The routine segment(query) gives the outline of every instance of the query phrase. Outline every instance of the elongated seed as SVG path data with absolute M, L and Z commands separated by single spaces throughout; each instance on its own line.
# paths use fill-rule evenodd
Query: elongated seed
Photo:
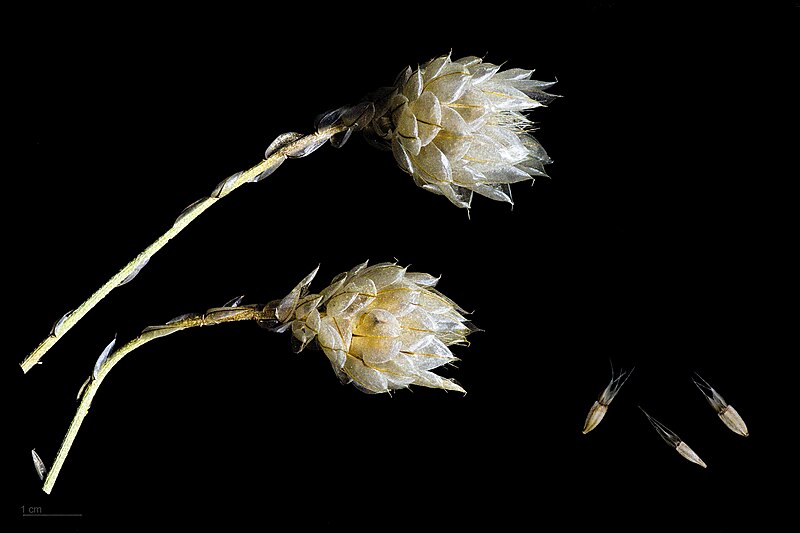
M 699 374 L 695 373 L 696 378 L 692 378 L 694 383 L 705 397 L 710 406 L 715 410 L 722 421 L 730 430 L 739 435 L 747 437 L 749 433 L 746 425 L 741 417 L 735 409 L 727 403 L 721 395 L 702 378 Z
M 745 437 L 749 436 L 749 431 L 745 423 L 733 406 L 729 405 L 722 411 L 718 415 L 723 423 L 732 431 L 737 434 Z
M 640 410 L 646 415 L 651 424 L 662 439 L 671 447 L 675 448 L 678 453 L 686 459 L 705 468 L 707 467 L 706 463 L 675 433 L 651 416 L 640 406 Z
M 601 421 L 605 415 L 609 406 L 634 369 L 626 372 L 624 371 L 615 377 L 612 364 L 611 380 L 599 397 L 594 403 L 590 409 L 586 419 L 582 433 L 586 434 L 595 428 Z
M 694 463 L 699 465 L 704 468 L 708 468 L 706 464 L 685 442 L 681 441 L 676 448 L 679 454 L 688 460 Z
M 605 415 L 607 411 L 608 406 L 600 403 L 599 401 L 595 401 L 590 409 L 586 419 L 582 433 L 585 434 L 592 430 L 598 425 Z

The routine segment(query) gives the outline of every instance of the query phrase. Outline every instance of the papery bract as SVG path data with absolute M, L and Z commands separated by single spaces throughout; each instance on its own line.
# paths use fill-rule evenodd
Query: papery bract
M 367 131 L 374 140 L 389 145 L 399 166 L 414 178 L 417 185 L 432 192 L 446 196 L 454 205 L 469 208 L 474 192 L 495 200 L 512 203 L 510 184 L 545 176 L 544 165 L 552 161 L 531 133 L 534 124 L 522 113 L 551 102 L 555 97 L 543 91 L 555 83 L 531 80 L 532 70 L 512 69 L 501 71 L 501 67 L 472 56 L 453 61 L 449 55 L 436 58 L 416 70 L 407 69 L 399 76 L 393 91 L 387 91 L 376 105 L 377 112 Z
M 466 392 L 458 383 L 435 374 L 433 370 L 457 360 L 448 347 L 454 344 L 465 344 L 467 335 L 475 330 L 463 315 L 463 309 L 433 288 L 438 280 L 429 274 L 410 272 L 394 263 L 383 263 L 370 266 L 364 263 L 336 277 L 327 288 L 317 295 L 304 292 L 312 276 L 307 276 L 279 305 L 280 331 L 290 327 L 300 350 L 314 340 L 329 359 L 338 377 L 345 383 L 351 383 L 364 392 L 380 393 L 415 385 Z

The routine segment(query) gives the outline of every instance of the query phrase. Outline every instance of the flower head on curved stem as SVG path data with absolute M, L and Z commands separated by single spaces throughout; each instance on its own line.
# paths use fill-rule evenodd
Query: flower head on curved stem
M 428 274 L 412 272 L 395 264 L 383 263 L 369 266 L 366 262 L 338 276 L 320 294 L 308 294 L 307 290 L 318 269 L 309 274 L 285 298 L 265 304 L 241 305 L 241 296 L 220 307 L 212 308 L 203 313 L 191 313 L 179 316 L 162 324 L 146 327 L 139 336 L 115 350 L 115 340 L 106 346 L 94 366 L 93 371 L 78 393 L 80 404 L 48 473 L 43 461 L 34 450 L 32 454 L 39 477 L 45 476 L 43 490 L 50 493 L 101 383 L 112 369 L 127 355 L 150 341 L 187 329 L 233 322 L 254 321 L 266 328 L 279 332 L 291 329 L 298 353 L 312 340 L 322 348 L 340 379 L 367 393 L 380 393 L 415 385 L 465 392 L 458 383 L 435 374 L 432 370 L 457 360 L 447 346 L 454 344 L 466 344 L 466 336 L 476 329 L 462 316 L 463 311 L 451 300 L 434 289 L 438 279 Z
M 485 62 L 481 58 L 470 56 L 455 60 L 446 55 L 434 59 L 413 71 L 410 67 L 400 74 L 394 87 L 387 90 L 377 102 L 375 116 L 367 129 L 373 139 L 390 146 L 398 165 L 422 188 L 445 196 L 458 207 L 469 208 L 474 192 L 497 201 L 512 202 L 510 184 L 545 176 L 544 165 L 551 162 L 544 149 L 531 134 L 533 123 L 522 113 L 551 102 L 555 97 L 543 91 L 555 83 L 529 79 L 534 71 L 515 68 L 501 71 L 501 66 Z
M 326 355 L 340 380 L 368 393 L 381 393 L 416 385 L 466 392 L 458 383 L 435 374 L 433 370 L 457 360 L 448 347 L 454 344 L 467 344 L 466 337 L 476 329 L 463 316 L 464 310 L 434 288 L 439 279 L 428 274 L 412 272 L 394 263 L 382 263 L 368 266 L 366 262 L 334 278 L 329 286 L 318 294 L 307 294 L 307 289 L 317 270 L 308 276 L 276 306 L 276 331 L 291 329 L 298 353 L 314 340 Z
M 171 227 L 78 306 L 61 317 L 42 341 L 19 365 L 27 373 L 61 338 L 114 289 L 130 283 L 157 253 L 206 210 L 243 185 L 259 182 L 270 176 L 287 160 L 306 157 L 328 142 L 337 147 L 343 146 L 354 132 L 363 131 L 373 143 L 391 149 L 399 165 L 424 189 L 443 195 L 459 207 L 469 208 L 474 192 L 498 201 L 512 202 L 510 184 L 546 175 L 543 168 L 550 160 L 542 147 L 531 135 L 533 124 L 523 113 L 552 101 L 553 97 L 543 91 L 554 83 L 531 80 L 532 71 L 515 68 L 506 70 L 472 55 L 453 61 L 448 54 L 434 59 L 415 70 L 407 67 L 393 86 L 379 90 L 353 105 L 346 105 L 319 115 L 312 134 L 289 132 L 278 135 L 265 151 L 263 160 L 247 170 L 234 173 L 220 182 L 210 194 L 192 203 L 181 212 Z

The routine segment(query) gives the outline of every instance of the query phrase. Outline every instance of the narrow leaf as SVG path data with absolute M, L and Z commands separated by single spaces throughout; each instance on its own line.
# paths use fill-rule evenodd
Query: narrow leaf
M 44 463 L 40 457 L 34 449 L 30 452 L 32 453 L 32 457 L 35 468 L 39 478 L 43 481 L 45 476 L 47 472 L 47 469 Z
M 269 157 L 279 150 L 303 137 L 303 134 L 295 132 L 288 132 L 280 135 L 269 145 L 264 154 L 265 159 Z
M 115 346 L 116 340 L 116 333 L 112 340 L 105 348 L 95 363 L 92 375 L 93 379 L 97 379 L 100 370 Z
M 239 295 L 241 296 L 236 297 L 225 303 L 222 307 L 238 307 L 241 303 L 244 298 L 244 295 Z
M 132 281 L 147 264 L 150 258 L 146 257 L 145 259 L 135 266 L 133 271 L 116 286 L 120 287 Z
M 211 194 L 210 196 L 213 198 L 221 198 L 223 197 L 233 190 L 233 185 L 237 179 L 241 176 L 242 172 L 237 172 L 220 182 Z
M 60 329 L 63 324 L 67 319 L 75 310 L 70 310 L 63 315 L 59 320 L 55 322 L 50 331 L 49 335 L 54 337 L 59 335 Z

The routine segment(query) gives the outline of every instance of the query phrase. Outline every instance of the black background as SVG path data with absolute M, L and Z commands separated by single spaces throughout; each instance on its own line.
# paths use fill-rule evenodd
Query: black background
M 8 510 L 18 527 L 84 531 L 94 524 L 169 523 L 179 527 L 349 526 L 366 528 L 480 525 L 553 529 L 610 524 L 627 529 L 677 526 L 689 517 L 712 526 L 753 517 L 765 525 L 785 512 L 780 483 L 788 479 L 777 418 L 787 414 L 771 383 L 791 351 L 776 340 L 787 322 L 776 305 L 787 298 L 781 273 L 792 242 L 779 235 L 789 220 L 783 187 L 797 172 L 780 165 L 793 137 L 785 75 L 796 68 L 796 6 L 782 12 L 724 7 L 707 12 L 672 4 L 643 9 L 612 2 L 585 2 L 566 7 L 477 3 L 469 7 L 431 3 L 357 7 L 209 8 L 183 12 L 47 12 L 19 15 L 22 36 L 9 46 L 9 109 L 21 119 L 8 160 L 20 166 L 6 178 L 5 238 L 8 296 L 5 367 L 16 384 L 9 398 Z M 391 158 L 355 137 L 339 151 L 327 145 L 305 159 L 288 161 L 269 180 L 239 189 L 203 215 L 155 257 L 134 282 L 111 293 L 24 377 L 16 366 L 66 310 L 73 308 L 164 231 L 185 206 L 210 192 L 222 178 L 256 164 L 272 139 L 286 131 L 310 132 L 315 116 L 392 82 L 398 71 L 448 52 L 536 70 L 535 79 L 557 80 L 555 103 L 533 112 L 538 137 L 553 159 L 548 178 L 513 186 L 515 207 L 476 197 L 470 214 L 415 186 Z M 280 298 L 319 263 L 322 268 L 311 290 L 321 290 L 334 275 L 366 260 L 392 261 L 443 277 L 438 288 L 470 311 L 481 331 L 454 352 L 463 360 L 445 373 L 465 385 L 468 395 L 419 388 L 373 397 L 339 384 L 322 352 L 291 353 L 289 339 L 246 323 L 192 330 L 151 343 L 116 367 L 96 398 L 51 496 L 44 495 L 29 459 L 32 447 L 50 464 L 75 411 L 77 390 L 110 338 L 131 339 L 144 327 L 245 294 L 247 303 Z M 727 431 L 690 381 L 698 371 L 737 409 L 751 429 L 747 440 Z M 637 367 L 600 426 L 587 436 L 580 433 L 588 409 L 610 379 L 610 360 L 616 369 Z M 710 466 L 705 470 L 686 461 L 657 438 L 637 404 L 680 435 Z M 77 517 L 21 517 L 31 507 L 43 514 L 81 514 Z

